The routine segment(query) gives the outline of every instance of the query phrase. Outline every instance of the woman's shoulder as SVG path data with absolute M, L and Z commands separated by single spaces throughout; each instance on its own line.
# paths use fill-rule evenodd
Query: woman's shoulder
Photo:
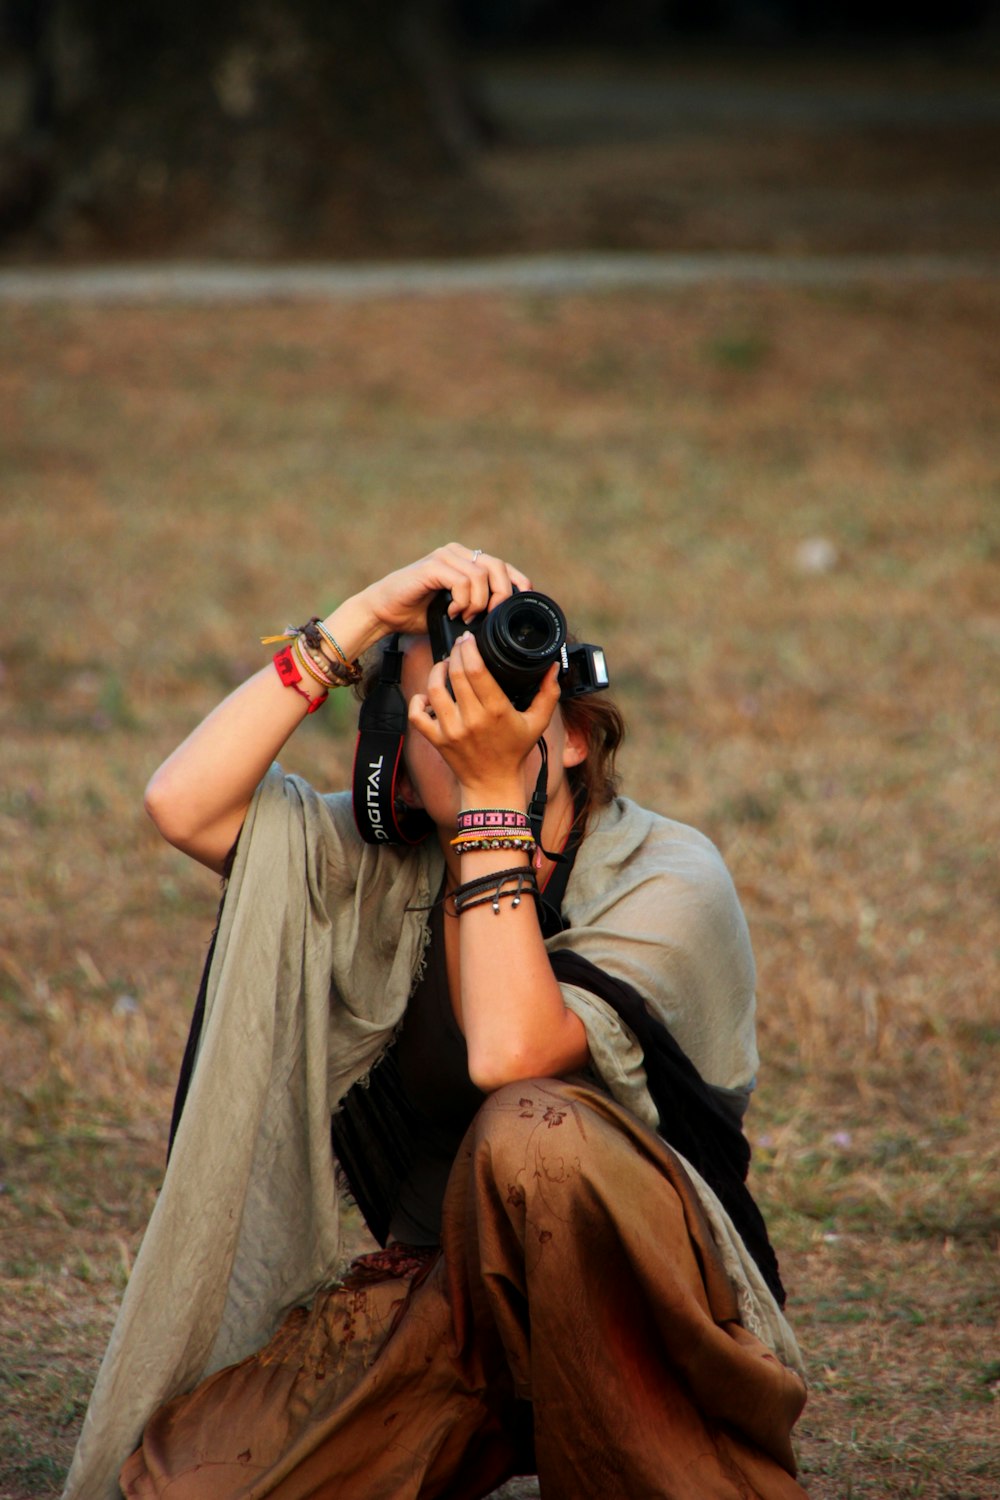
M 593 818 L 581 847 L 579 862 L 581 874 L 590 869 L 596 879 L 598 870 L 616 871 L 640 881 L 659 875 L 695 882 L 719 882 L 726 886 L 731 884 L 729 873 L 719 849 L 707 835 L 692 826 L 666 816 L 624 797 L 617 797 Z
M 582 844 L 568 887 L 565 905 L 567 915 L 583 926 L 597 926 L 620 933 L 656 933 L 682 948 L 716 949 L 722 941 L 743 964 L 749 949 L 749 934 L 733 879 L 716 845 L 702 831 L 620 797 L 598 815 Z
M 755 968 L 746 921 L 731 877 L 715 844 L 700 831 L 621 797 L 604 809 L 588 829 L 567 887 L 562 913 L 570 926 L 550 941 L 550 950 L 569 949 L 636 989 L 706 1079 L 714 1085 L 745 1091 L 756 1070 L 757 1057 L 753 1034 Z

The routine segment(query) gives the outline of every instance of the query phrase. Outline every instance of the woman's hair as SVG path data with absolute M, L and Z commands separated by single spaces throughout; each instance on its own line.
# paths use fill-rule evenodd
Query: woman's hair
M 625 735 L 625 721 L 617 705 L 602 693 L 561 699 L 559 705 L 566 727 L 583 735 L 587 744 L 587 754 L 582 762 L 567 769 L 567 776 L 578 811 L 578 816 L 584 828 L 591 812 L 607 805 L 614 799 L 619 787 L 619 778 L 616 768 L 616 757 Z
M 590 813 L 610 804 L 618 792 L 619 778 L 616 768 L 616 756 L 625 736 L 626 727 L 622 713 L 614 702 L 602 693 L 560 699 L 559 705 L 566 727 L 584 736 L 588 750 L 583 761 L 567 769 L 567 777 L 577 809 L 577 817 L 585 828 Z M 387 638 L 374 649 L 366 662 L 363 676 L 354 689 L 357 696 L 364 702 L 378 683 Z

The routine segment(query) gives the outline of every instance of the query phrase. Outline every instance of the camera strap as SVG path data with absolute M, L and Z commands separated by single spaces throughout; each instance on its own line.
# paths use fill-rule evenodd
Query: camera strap
M 393 634 L 384 650 L 378 683 L 361 707 L 352 778 L 353 809 L 359 833 L 365 842 L 375 844 L 418 844 L 425 838 L 434 825 L 424 810 L 409 808 L 397 795 L 397 782 L 407 725 L 407 705 L 400 685 L 403 660 L 398 634 Z
M 555 852 L 545 849 L 542 843 L 541 836 L 547 801 L 548 761 L 548 750 L 544 737 L 540 737 L 537 743 L 541 756 L 541 762 L 534 790 L 527 810 L 530 827 L 536 846 L 543 855 L 558 866 L 569 862 L 565 852 Z

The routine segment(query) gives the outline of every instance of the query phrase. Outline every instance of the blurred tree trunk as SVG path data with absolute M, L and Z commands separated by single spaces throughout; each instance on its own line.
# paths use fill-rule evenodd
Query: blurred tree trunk
M 53 246 L 141 251 L 181 247 L 188 251 L 257 254 L 400 247 L 422 191 L 459 172 L 473 157 L 483 130 L 441 0 L 129 0 L 2 0 L 7 55 L 18 46 L 32 76 L 21 131 L 7 143 L 7 172 L 0 174 L 0 228 L 41 227 Z

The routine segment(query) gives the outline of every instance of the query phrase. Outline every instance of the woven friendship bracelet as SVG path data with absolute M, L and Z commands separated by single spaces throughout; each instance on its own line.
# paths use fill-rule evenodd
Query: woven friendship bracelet
M 314 627 L 317 635 L 327 642 L 333 649 L 343 670 L 343 674 L 337 672 L 338 662 L 331 662 L 331 668 L 338 675 L 344 675 L 344 679 L 348 684 L 359 680 L 363 676 L 363 671 L 358 660 L 350 661 L 337 640 L 318 617 L 313 617 L 309 624 Z
M 334 663 L 322 648 L 320 636 L 309 622 L 296 633 L 295 642 L 300 652 L 309 656 L 318 669 L 330 680 L 332 685 L 338 685 L 338 671 L 341 667 L 340 663 Z
M 526 813 L 513 809 L 468 809 L 459 813 L 456 826 L 461 833 L 492 829 L 501 829 L 505 832 L 509 829 L 529 829 L 529 821 Z

